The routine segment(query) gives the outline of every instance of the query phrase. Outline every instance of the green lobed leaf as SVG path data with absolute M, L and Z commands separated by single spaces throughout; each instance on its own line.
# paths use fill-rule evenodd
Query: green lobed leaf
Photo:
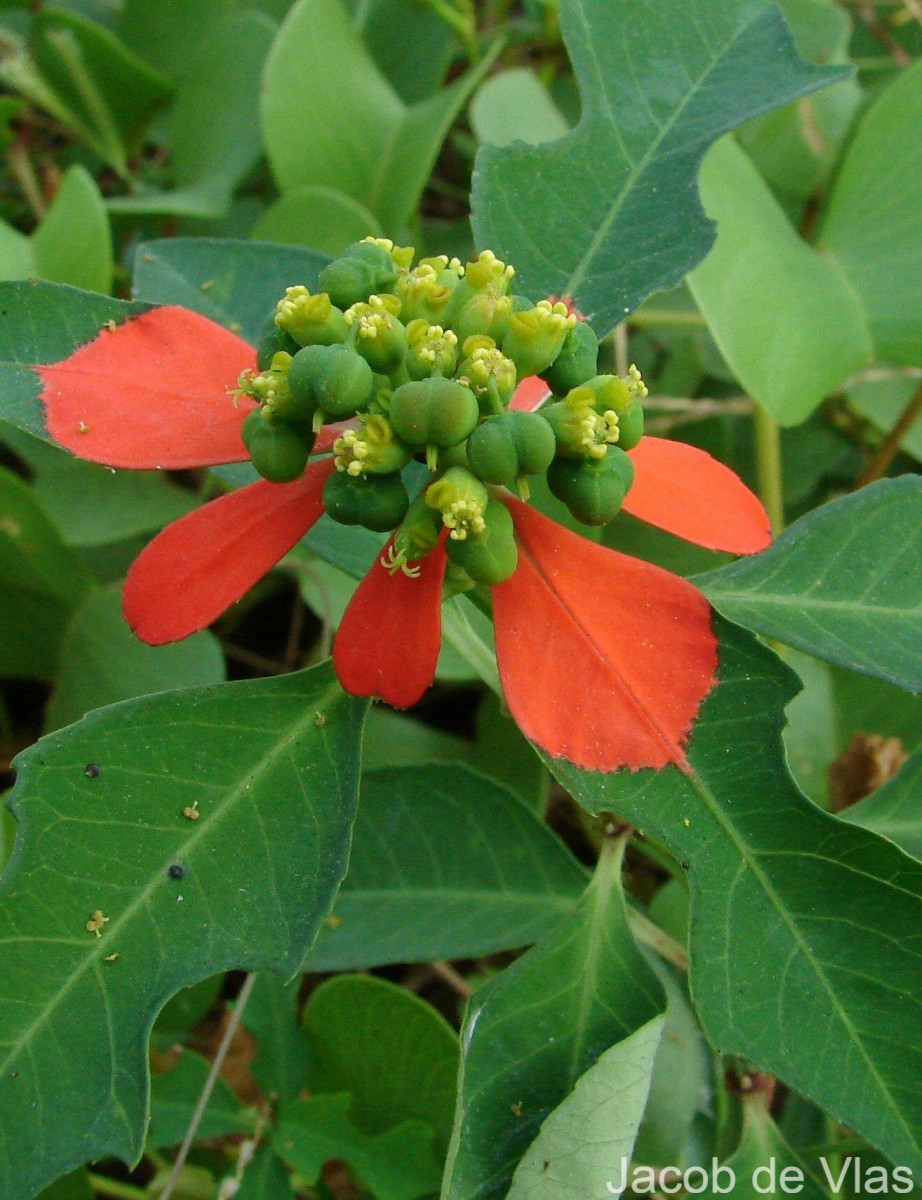
M 304 1031 L 311 1050 L 308 1083 L 312 1095 L 346 1093 L 351 1097 L 350 1116 L 357 1129 L 376 1136 L 407 1120 L 424 1121 L 435 1135 L 435 1144 L 443 1153 L 451 1132 L 458 1061 L 458 1036 L 436 1009 L 407 990 L 374 976 L 342 975 L 326 981 L 311 996 L 304 1014 Z
M 913 1032 L 922 1016 L 922 867 L 885 840 L 827 814 L 803 798 L 786 772 L 782 748 L 783 708 L 796 692 L 795 676 L 746 632 L 719 622 L 721 661 L 718 685 L 704 703 L 687 750 L 688 768 L 602 774 L 582 771 L 560 760 L 547 761 L 553 773 L 589 812 L 616 812 L 664 843 L 687 866 L 692 893 L 691 986 L 693 1001 L 710 1041 L 720 1052 L 741 1055 L 822 1106 L 899 1163 L 922 1164 L 922 1051 Z
M 150 1150 L 179 1144 L 185 1136 L 209 1075 L 212 1064 L 192 1051 L 184 1051 L 170 1070 L 151 1076 L 151 1117 L 146 1144 Z M 225 1081 L 219 1077 L 214 1084 L 197 1133 L 198 1138 L 206 1139 L 232 1134 L 247 1134 L 253 1132 L 255 1112 L 242 1104 Z
M 515 1172 L 507 1200 L 559 1200 L 563 1190 L 569 1200 L 594 1200 L 612 1193 L 609 1185 L 617 1174 L 617 1163 L 631 1158 L 637 1132 L 649 1092 L 653 1063 L 663 1032 L 664 1016 L 655 1017 L 621 1042 L 605 1051 L 591 1068 L 578 1079 L 571 1094 L 548 1117 Z
M 393 963 L 472 957 L 526 945 L 547 934 L 562 917 L 571 912 L 585 884 L 585 873 L 558 839 L 525 804 L 500 785 L 461 765 L 393 768 L 364 773 L 349 870 L 336 899 L 332 920 L 323 926 L 308 961 L 311 971 L 346 970 Z
M 840 751 L 844 750 L 855 733 L 872 731 L 899 738 L 904 742 L 907 749 L 913 749 L 922 744 L 922 698 L 912 695 L 888 682 L 835 667 L 826 667 L 830 677 L 834 708 L 834 721 L 837 746 Z
M 20 97 L 5 95 L 0 98 L 0 148 L 5 152 L 15 140 L 17 135 L 12 126 L 13 119 L 22 113 L 26 102 Z
M 890 839 L 915 858 L 922 860 L 922 750 L 918 750 L 903 766 L 895 776 L 865 799 L 845 809 L 841 814 L 844 819 Z
M 854 735 L 876 735 L 889 739 L 898 739 L 907 753 L 922 745 L 922 699 L 881 680 L 835 667 L 795 650 L 787 649 L 784 658 L 800 678 L 803 689 L 786 708 L 788 723 L 784 737 L 788 761 L 795 779 L 808 796 L 823 807 L 828 807 L 828 777 L 831 764 L 846 752 Z
M 93 588 L 90 572 L 72 549 L 65 545 L 29 486 L 11 472 L 0 467 L 0 676 L 52 679 L 59 668 L 63 640 L 69 618 Z
M 387 234 L 401 236 L 418 203 L 444 138 L 464 102 L 491 65 L 495 52 L 451 85 L 408 107 L 373 61 L 339 0 L 298 0 L 283 24 L 265 68 L 262 114 L 265 143 L 275 179 L 283 193 L 312 184 L 336 189 L 368 207 Z
M 651 292 L 674 286 L 706 253 L 713 240 L 713 226 L 703 213 L 692 184 L 705 151 L 719 136 L 747 119 L 844 77 L 841 69 L 812 67 L 799 57 L 778 8 L 753 0 L 715 4 L 708 0 L 690 0 L 677 8 L 671 0 L 563 0 L 560 16 L 563 34 L 580 86 L 584 113 L 578 126 L 560 141 L 539 146 L 480 147 L 473 184 L 473 222 L 478 246 L 488 247 L 517 266 L 520 290 L 534 296 L 570 296 L 601 335 L 620 322 Z
M 232 967 L 298 971 L 344 874 L 357 796 L 358 748 L 365 704 L 343 694 L 329 664 L 289 676 L 210 687 L 131 701 L 97 712 L 63 732 L 46 737 L 18 758 L 19 779 L 10 803 L 21 825 L 0 895 L 0 1193 L 25 1200 L 46 1182 L 76 1165 L 108 1154 L 135 1160 L 142 1149 L 148 1097 L 147 1041 L 155 1014 L 179 988 Z M 97 909 L 109 919 L 96 938 L 86 925 Z M 183 814 L 197 804 L 198 820 Z M 54 1111 L 54 1136 L 45 1123 Z
M 158 304 L 177 304 L 196 311 L 225 326 L 255 345 L 267 318 L 287 287 L 299 283 L 315 289 L 319 270 L 326 264 L 327 258 L 304 248 L 261 244 L 243 240 L 202 238 L 172 238 L 143 243 L 136 253 L 132 295 Z
M 922 366 L 922 147 L 916 134 L 922 120 L 922 61 L 899 73 L 862 118 L 840 169 L 824 215 L 819 240 L 820 247 L 838 263 L 854 285 L 867 312 L 879 358 L 903 364 Z
M 457 764 L 465 761 L 470 743 L 463 737 L 433 727 L 405 714 L 381 705 L 372 707 L 368 715 L 363 742 L 363 771 L 370 772 L 383 768 L 439 763 Z
M 257 978 L 245 1010 L 244 1024 L 256 1040 L 256 1054 L 249 1068 L 264 1094 L 276 1097 L 283 1102 L 296 1098 L 305 1080 L 307 1068 L 307 1046 L 296 1012 L 300 979 L 288 982 L 272 972 L 261 972 Z
M 702 168 L 700 184 L 705 211 L 717 222 L 717 240 L 706 258 L 688 277 L 688 284 L 718 346 L 745 389 L 770 415 L 787 426 L 804 420 L 828 394 L 871 359 L 873 347 L 858 297 L 837 266 L 801 240 L 749 158 L 729 136 L 710 149 Z
M 308 1101 L 301 1099 L 283 1107 L 273 1139 L 273 1148 L 302 1177 L 311 1183 L 319 1182 L 323 1165 L 332 1160 L 345 1161 L 372 1191 L 376 1200 L 412 1200 L 432 1194 L 438 1187 L 440 1171 L 431 1147 L 432 1129 L 419 1119 L 407 1120 L 378 1135 L 371 1135 L 356 1128 L 349 1118 L 349 1095 L 319 1095 Z
M 873 675 L 914 691 L 922 691 L 922 485 L 922 477 L 908 476 L 882 481 L 816 509 L 780 535 L 770 550 L 694 579 L 717 609 L 728 617 L 753 630 L 853 670 Z
M 0 419 L 48 441 L 40 398 L 42 383 L 32 366 L 55 363 L 67 357 L 82 345 L 96 337 L 104 323 L 111 320 L 121 323 L 130 317 L 148 310 L 150 305 L 124 302 L 59 284 L 41 282 L 0 284 Z
M 490 1200 L 506 1196 L 517 1166 L 545 1123 L 571 1097 L 576 1084 L 613 1047 L 662 1014 L 666 1003 L 659 979 L 635 945 L 629 929 L 620 878 L 625 840 L 621 837 L 606 844 L 593 880 L 574 913 L 563 919 L 549 937 L 474 994 L 464 1022 L 458 1107 L 442 1192 L 443 1200 Z M 582 1129 L 571 1129 L 571 1154 L 580 1148 Z M 567 1135 L 555 1119 L 556 1137 Z
M 802 689 L 786 707 L 787 725 L 783 733 L 786 757 L 792 776 L 800 789 L 820 807 L 828 808 L 828 771 L 839 750 L 836 737 L 836 716 L 831 677 L 831 669 L 825 662 L 786 647 L 784 659 L 799 677 Z M 870 683 L 869 677 L 849 676 L 854 679 Z
M 144 644 L 132 633 L 122 615 L 120 592 L 97 589 L 73 614 L 61 642 L 60 663 L 46 716 L 46 730 L 53 730 L 78 720 L 91 710 L 123 700 L 169 690 L 221 683 L 226 677 L 224 657 L 218 640 L 208 631 L 202 631 L 179 643 L 155 647 Z

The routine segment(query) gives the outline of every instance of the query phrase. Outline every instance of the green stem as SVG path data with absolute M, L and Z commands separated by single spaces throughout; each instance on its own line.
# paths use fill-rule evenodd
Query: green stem
M 706 327 L 706 320 L 700 313 L 676 311 L 667 309 L 644 309 L 631 314 L 628 319 L 630 324 L 639 328 L 657 327 L 666 328 L 679 328 L 683 327 L 702 328 Z
M 688 953 L 683 946 L 638 910 L 631 910 L 629 914 L 629 924 L 636 940 L 652 949 L 662 957 L 683 971 L 688 971 Z
M 150 1200 L 150 1193 L 144 1189 L 94 1173 L 88 1173 L 88 1180 L 92 1190 L 102 1196 L 111 1197 L 115 1200 Z
M 784 513 L 780 427 L 777 421 L 758 405 L 754 413 L 757 468 L 759 493 L 770 519 L 774 533 L 780 533 L 784 526 Z

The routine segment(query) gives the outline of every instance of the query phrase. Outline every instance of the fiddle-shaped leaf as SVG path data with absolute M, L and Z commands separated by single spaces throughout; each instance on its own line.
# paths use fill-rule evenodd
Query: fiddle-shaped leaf
M 482 147 L 477 156 L 473 193 L 473 223 L 479 247 L 489 247 L 516 266 L 520 290 L 536 299 L 549 295 L 568 296 L 601 334 L 620 322 L 651 292 L 672 287 L 704 256 L 714 239 L 713 223 L 705 217 L 693 183 L 705 151 L 719 136 L 750 118 L 845 77 L 842 68 L 816 68 L 798 56 L 790 33 L 778 8 L 749 0 L 715 4 L 708 0 L 690 0 L 678 6 L 670 0 L 562 0 L 561 27 L 580 87 L 583 112 L 579 125 L 563 139 L 537 146 Z
M 10 803 L 20 825 L 0 897 L 0 1194 L 27 1200 L 46 1182 L 77 1165 L 109 1154 L 136 1161 L 143 1146 L 149 1091 L 147 1048 L 152 1021 L 167 999 L 181 988 L 228 968 L 272 969 L 288 977 L 299 969 L 344 874 L 358 790 L 358 748 L 365 704 L 344 695 L 328 664 L 286 677 L 165 693 L 99 710 L 68 729 L 48 736 L 18 759 L 19 779 Z M 54 1112 L 54 1137 L 48 1136 L 47 1121 Z

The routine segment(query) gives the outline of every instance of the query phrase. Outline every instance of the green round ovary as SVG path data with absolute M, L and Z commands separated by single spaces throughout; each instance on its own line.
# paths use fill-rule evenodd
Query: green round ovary
M 266 480 L 276 483 L 292 482 L 302 474 L 307 463 L 312 440 L 290 424 L 267 417 L 261 409 L 255 409 L 246 419 L 242 428 L 242 436 L 256 471 Z
M 481 533 L 470 534 L 462 540 L 447 539 L 445 545 L 450 560 L 465 571 L 474 582 L 491 586 L 501 583 L 510 578 L 515 571 L 518 563 L 518 554 L 511 515 L 503 504 L 495 500 L 490 500 L 484 514 L 485 528 Z
M 367 301 L 370 295 L 392 291 L 397 279 L 397 270 L 390 254 L 375 242 L 359 242 L 347 247 L 342 256 L 322 269 L 317 279 L 320 291 L 328 293 L 333 304 L 344 310 L 356 303 Z
M 606 525 L 618 514 L 633 481 L 634 471 L 632 462 L 624 452 L 616 447 L 609 447 L 604 458 L 587 462 L 566 458 L 555 459 L 547 473 L 548 484 L 552 493 L 567 505 L 574 517 L 587 525 Z
M 338 420 L 350 417 L 366 407 L 373 395 L 375 384 L 373 370 L 363 358 L 344 345 L 318 346 L 307 347 L 294 356 L 289 372 L 288 380 L 290 392 L 307 408 L 320 408 L 326 416 Z
M 470 435 L 467 445 L 468 464 L 475 475 L 486 482 L 510 487 L 523 475 L 540 474 L 547 470 L 555 455 L 556 443 L 553 431 L 547 421 L 539 414 L 511 411 L 486 419 Z
M 344 525 L 360 525 L 377 532 L 386 532 L 395 528 L 405 517 L 409 503 L 408 494 L 400 474 L 352 476 L 344 472 L 337 472 L 326 481 L 323 493 L 324 508 L 332 519 Z
M 460 382 L 432 377 L 426 380 L 408 382 L 398 387 L 391 398 L 389 416 L 395 432 L 406 443 L 413 446 L 451 447 L 465 440 L 476 427 L 479 417 L 479 408 L 476 395 Z

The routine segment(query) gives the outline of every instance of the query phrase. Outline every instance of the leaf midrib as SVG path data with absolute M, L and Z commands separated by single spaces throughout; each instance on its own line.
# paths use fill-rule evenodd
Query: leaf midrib
M 844 1029 L 851 1035 L 851 1040 L 878 1086 L 879 1094 L 884 1098 L 913 1145 L 922 1148 L 875 1063 L 858 1034 L 810 947 L 759 863 L 758 858 L 725 815 L 722 805 L 710 790 L 694 764 L 686 776 L 692 786 L 733 844 L 783 922 L 805 962 L 811 967 L 827 996 Z
M 579 890 L 569 893 L 561 891 L 531 892 L 480 889 L 472 890 L 452 890 L 445 888 L 366 889 L 357 887 L 353 891 L 344 885 L 339 892 L 339 902 L 347 900 L 354 903 L 361 903 L 368 899 L 384 900 L 407 897 L 433 899 L 449 899 L 454 902 L 487 901 L 502 905 L 511 901 L 532 904 L 540 904 L 543 909 L 549 906 L 559 907 L 562 912 L 570 912 L 579 899 Z
M 810 608 L 825 610 L 848 611 L 894 617 L 904 620 L 908 616 L 917 615 L 922 616 L 922 604 L 916 607 L 901 607 L 879 604 L 866 604 L 855 601 L 814 599 L 807 593 L 794 593 L 787 595 L 771 592 L 754 591 L 750 592 L 728 591 L 716 589 L 706 589 L 705 593 L 712 602 L 718 605 L 721 601 L 739 603 L 748 606 L 758 606 L 801 609 Z
M 624 856 L 625 843 L 623 839 L 614 847 L 606 847 L 603 851 L 607 858 L 600 859 L 596 878 L 590 886 L 590 891 L 595 895 L 588 927 L 588 936 L 585 941 L 585 958 L 590 967 L 583 974 L 574 1024 L 568 1076 L 570 1091 L 582 1073 L 580 1065 L 593 1000 L 596 996 L 596 985 L 598 981 L 600 957 L 599 950 L 606 925 L 612 892 L 618 888 L 618 880 Z M 631 939 L 625 915 L 624 924 L 628 939 Z
M 575 295 L 600 247 L 620 214 L 626 200 L 647 168 L 661 145 L 716 66 L 747 33 L 760 14 L 756 14 L 738 29 L 732 38 L 723 45 L 661 128 L 636 166 L 632 167 L 607 216 L 601 223 L 592 238 L 587 249 L 572 271 L 567 286 L 567 294 Z M 602 74 L 601 64 L 593 51 L 594 43 L 591 31 L 585 18 L 585 10 L 580 6 L 579 15 L 583 25 L 586 41 L 596 66 L 598 74 Z
M 164 869 L 176 858 L 176 851 L 171 851 L 169 858 L 152 874 L 150 883 L 142 889 L 121 915 L 108 923 L 104 937 L 95 939 L 96 943 L 65 979 L 54 998 L 22 1033 L 0 1065 L 0 1074 L 4 1073 L 30 1043 L 33 1036 L 57 1009 L 80 979 L 89 971 L 97 968 L 109 940 L 135 917 L 140 908 L 150 900 L 161 883 Z M 315 705 L 306 705 L 304 711 L 292 725 L 284 737 L 274 743 L 272 747 L 226 796 L 210 815 L 203 817 L 179 849 L 188 857 L 197 844 L 220 825 L 229 810 L 233 811 L 240 800 L 246 798 L 246 792 L 259 777 L 269 769 L 306 727 L 315 727 Z M 340 694 L 339 684 L 332 684 L 320 695 L 319 706 L 324 712 L 331 698 Z M 22 773 L 21 784 L 25 784 L 26 774 Z

